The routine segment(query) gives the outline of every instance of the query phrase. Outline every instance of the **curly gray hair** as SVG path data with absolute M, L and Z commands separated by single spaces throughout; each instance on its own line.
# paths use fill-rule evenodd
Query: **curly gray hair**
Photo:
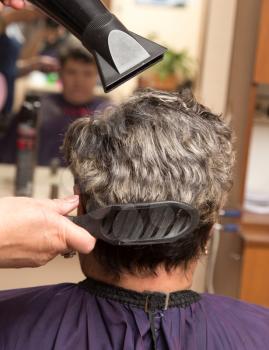
M 74 175 L 78 182 L 82 191 L 101 206 L 109 204 L 120 203 L 150 201 L 173 200 L 189 203 L 199 210 L 202 224 L 214 223 L 219 211 L 232 184 L 232 168 L 234 160 L 231 130 L 222 118 L 200 104 L 188 92 L 178 93 L 171 93 L 149 90 L 145 90 L 136 94 L 126 102 L 109 112 L 103 117 L 80 119 L 71 125 L 66 135 L 63 148 L 68 162 Z

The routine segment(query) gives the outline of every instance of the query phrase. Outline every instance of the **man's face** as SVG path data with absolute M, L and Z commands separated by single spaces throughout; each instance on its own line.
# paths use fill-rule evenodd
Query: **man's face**
M 93 64 L 86 63 L 80 60 L 68 59 L 62 68 L 61 72 L 61 76 L 63 85 L 63 94 L 65 99 L 69 102 L 73 104 L 80 105 L 89 102 L 92 98 L 94 94 L 94 89 L 96 85 L 97 79 L 97 70 L 95 65 Z

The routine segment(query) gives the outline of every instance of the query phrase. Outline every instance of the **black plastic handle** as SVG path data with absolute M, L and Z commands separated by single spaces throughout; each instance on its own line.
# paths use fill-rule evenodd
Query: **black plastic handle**
M 199 223 L 199 215 L 198 210 L 187 204 L 171 201 L 166 202 L 144 203 L 113 205 L 97 209 L 81 216 L 75 217 L 69 217 L 74 223 L 85 229 L 96 238 L 101 239 L 113 245 L 137 245 L 160 244 L 173 242 L 181 237 L 194 231 L 197 227 Z
M 48 15 L 63 25 L 76 36 L 81 39 L 83 33 L 87 25 L 94 19 L 99 16 L 110 12 L 100 0 L 28 0 L 32 3 L 38 7 Z
M 103 237 L 100 233 L 100 221 L 98 220 L 93 220 L 88 214 L 81 216 L 67 216 L 67 218 L 75 224 L 83 228 L 88 231 L 91 235 L 97 239 L 103 239 Z

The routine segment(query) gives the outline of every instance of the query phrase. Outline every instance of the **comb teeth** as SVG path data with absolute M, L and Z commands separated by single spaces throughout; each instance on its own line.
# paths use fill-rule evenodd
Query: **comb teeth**
M 98 209 L 81 216 L 68 218 L 78 225 L 89 231 L 95 238 L 103 240 L 114 245 L 136 245 L 161 244 L 176 241 L 180 237 L 194 231 L 197 227 L 199 223 L 199 211 L 188 204 L 177 202 L 169 201 L 167 202 L 143 203 L 131 204 L 113 205 Z
M 173 209 L 168 207 L 169 208 L 166 208 L 163 214 L 163 216 L 160 215 L 161 221 L 159 225 L 158 230 L 155 234 L 155 237 L 158 238 L 167 236 L 170 232 L 170 228 L 171 228 L 175 220 L 175 213 Z
M 117 238 L 120 239 L 120 238 L 132 240 L 136 240 L 140 236 L 143 231 L 144 227 L 144 224 L 141 216 L 139 211 L 137 210 L 127 211 L 123 210 L 117 214 L 112 226 L 112 235 Z
M 142 203 L 135 204 L 113 205 L 97 209 L 79 217 L 69 217 L 73 222 L 86 229 L 95 237 L 114 245 L 136 245 L 161 244 L 175 241 L 181 236 L 191 232 L 199 225 L 199 214 L 196 209 L 184 203 L 173 202 Z
M 134 208 L 126 210 L 111 210 L 108 214 L 102 221 L 101 232 L 108 240 L 112 240 L 124 242 L 133 242 L 138 241 L 143 242 L 151 240 L 159 240 L 172 238 L 179 234 L 185 228 L 190 225 L 190 215 L 184 211 L 169 207 L 162 208 L 152 208 L 136 209 Z

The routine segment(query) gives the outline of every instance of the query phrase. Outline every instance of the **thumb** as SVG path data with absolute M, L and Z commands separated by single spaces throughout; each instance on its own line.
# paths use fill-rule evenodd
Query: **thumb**
M 24 4 L 24 0 L 5 0 L 3 1 L 5 5 L 9 6 L 13 6 L 14 8 L 19 9 L 23 8 Z
M 59 231 L 61 237 L 64 237 L 65 241 L 65 246 L 62 252 L 66 251 L 66 249 L 71 249 L 79 252 L 80 253 L 87 254 L 93 250 L 96 242 L 96 239 L 92 236 L 91 236 L 89 232 L 73 223 L 68 219 L 60 215 L 59 220 Z
M 79 203 L 79 197 L 78 195 L 74 195 L 63 199 L 58 199 L 50 200 L 48 199 L 38 200 L 38 203 L 47 208 L 49 208 L 59 214 L 64 215 L 68 214 L 70 212 L 78 207 Z

